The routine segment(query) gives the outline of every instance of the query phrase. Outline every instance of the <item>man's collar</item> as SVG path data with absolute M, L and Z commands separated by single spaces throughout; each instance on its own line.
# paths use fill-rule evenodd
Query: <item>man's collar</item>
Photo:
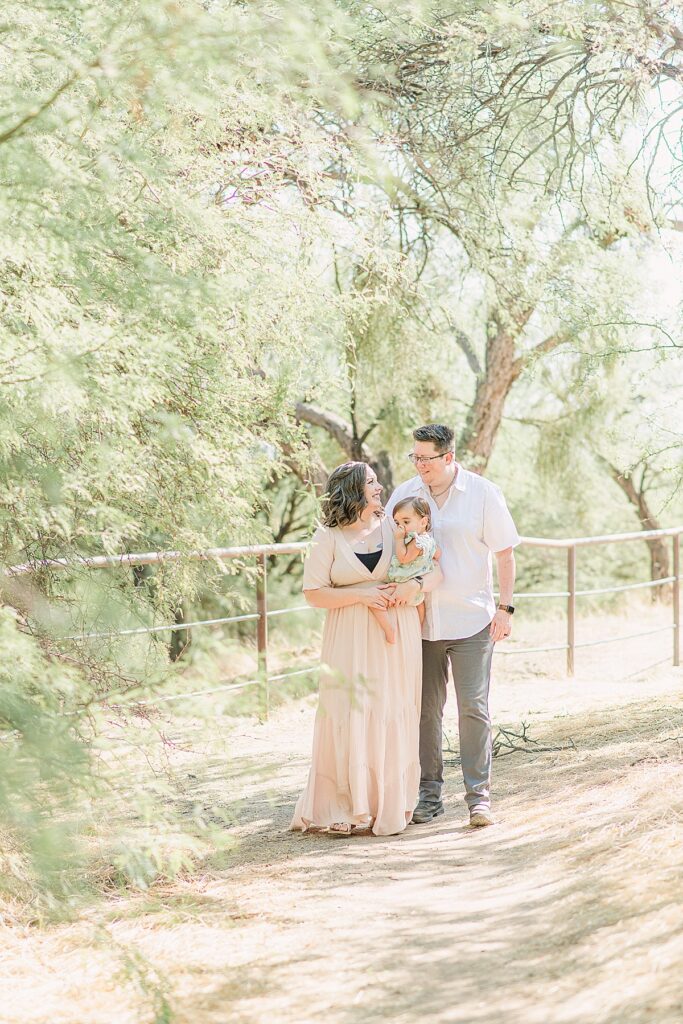
M 462 492 L 466 490 L 466 471 L 461 465 L 456 462 L 456 474 L 452 487 Z M 430 497 L 432 496 L 428 487 L 418 475 L 417 479 L 420 489 L 425 496 Z

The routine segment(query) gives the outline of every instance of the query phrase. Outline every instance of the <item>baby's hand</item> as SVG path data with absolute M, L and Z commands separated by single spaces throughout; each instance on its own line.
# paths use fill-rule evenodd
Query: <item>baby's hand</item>
M 405 525 L 395 525 L 394 536 L 396 540 L 405 540 L 406 530 Z

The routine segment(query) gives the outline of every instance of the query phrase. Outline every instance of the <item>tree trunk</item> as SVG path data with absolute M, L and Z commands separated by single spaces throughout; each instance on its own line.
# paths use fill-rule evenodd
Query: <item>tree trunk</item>
M 389 455 L 387 451 L 382 450 L 375 453 L 369 462 L 384 490 L 383 501 L 385 502 L 394 490 L 393 473 Z
M 644 531 L 661 529 L 661 525 L 650 509 L 642 481 L 641 486 L 637 488 L 630 473 L 624 473 L 610 463 L 606 463 L 614 480 L 619 486 L 637 512 L 641 526 Z M 664 538 L 652 538 L 645 541 L 648 547 L 650 559 L 650 574 L 653 581 L 667 578 L 670 574 L 669 550 Z M 652 589 L 652 601 L 661 601 L 668 595 L 663 592 L 669 589 L 666 584 Z
M 520 364 L 515 359 L 515 342 L 519 332 L 503 328 L 497 323 L 498 330 L 487 343 L 485 371 L 478 377 L 474 401 L 458 444 L 457 457 L 463 457 L 473 472 L 484 473 L 492 453 L 496 437 L 502 421 L 505 401 L 520 372 Z

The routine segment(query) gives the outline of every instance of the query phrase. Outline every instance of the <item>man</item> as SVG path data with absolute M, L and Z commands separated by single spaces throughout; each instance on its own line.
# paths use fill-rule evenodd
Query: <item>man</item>
M 414 445 L 409 457 L 419 474 L 396 488 L 386 507 L 387 516 L 400 499 L 414 495 L 425 499 L 431 508 L 433 533 L 441 552 L 442 584 L 425 597 L 426 613 L 423 631 L 423 673 L 420 742 L 421 780 L 419 798 L 412 821 L 421 824 L 443 814 L 442 719 L 447 690 L 448 660 L 451 665 L 458 707 L 461 762 L 471 826 L 485 826 L 494 823 L 490 808 L 491 730 L 488 702 L 490 671 L 494 643 L 510 635 L 515 568 L 514 549 L 520 539 L 501 491 L 494 484 L 465 469 L 455 461 L 453 431 L 446 425 L 432 424 L 413 430 Z M 492 588 L 491 553 L 495 554 L 500 598 L 496 607 Z

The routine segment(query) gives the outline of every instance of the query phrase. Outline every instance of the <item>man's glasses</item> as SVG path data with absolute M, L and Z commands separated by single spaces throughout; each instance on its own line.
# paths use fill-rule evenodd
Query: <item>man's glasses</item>
M 414 465 L 424 465 L 431 461 L 445 457 L 448 454 L 452 454 L 452 451 L 448 451 L 431 457 L 419 456 L 414 453 L 409 453 L 407 457 Z

